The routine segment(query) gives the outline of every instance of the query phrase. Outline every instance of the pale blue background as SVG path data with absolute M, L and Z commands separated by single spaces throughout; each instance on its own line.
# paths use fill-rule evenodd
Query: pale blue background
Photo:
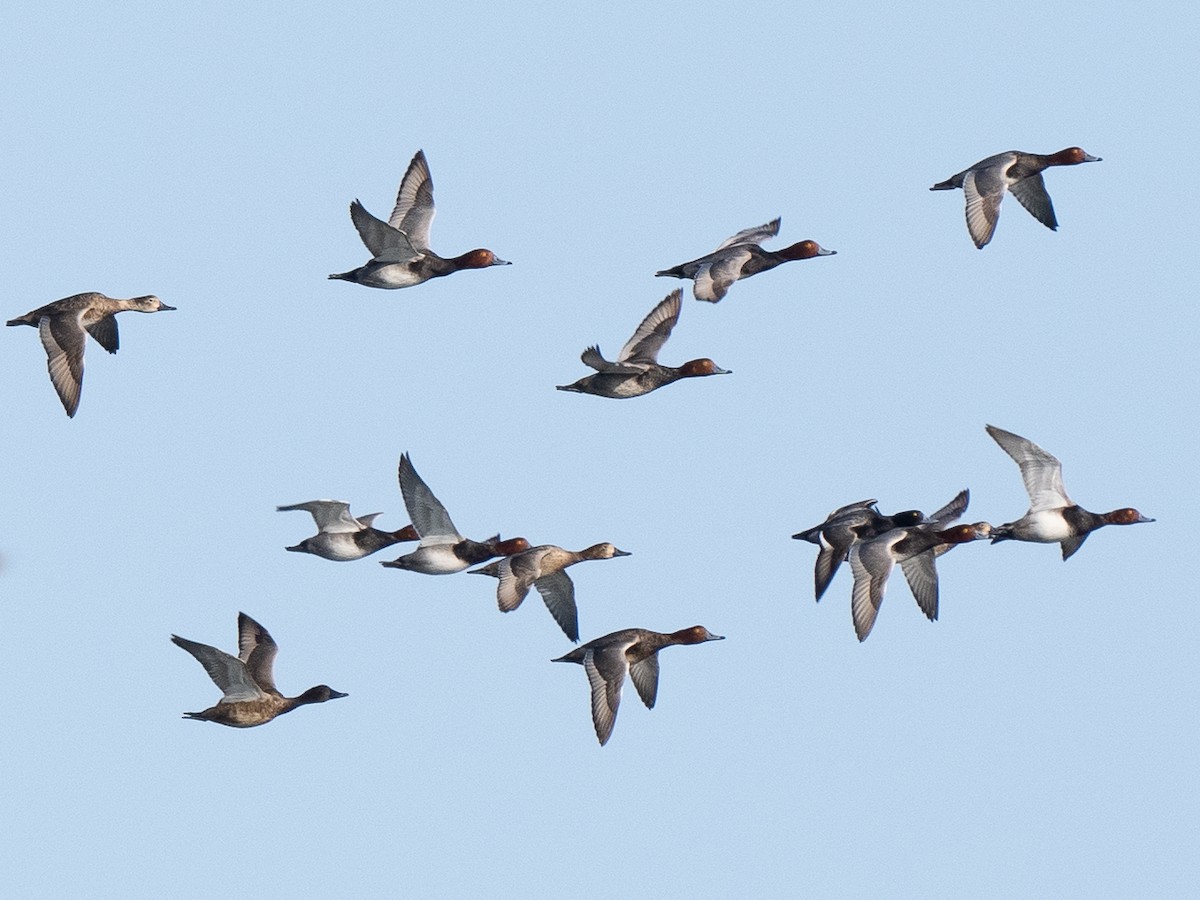
M 15 896 L 538 896 L 619 892 L 662 897 L 1189 896 L 1197 881 L 1197 615 L 1191 575 L 1196 444 L 1196 10 L 1056 2 L 1033 10 L 969 4 L 743 4 L 609 3 L 593 13 L 555 4 L 7 4 L 1 14 L 4 319 L 81 290 L 158 295 L 179 312 L 123 316 L 117 357 L 92 344 L 78 418 L 63 416 L 32 329 L 0 330 L 0 398 L 4 415 L 0 599 L 5 893 Z M 584 639 L 633 625 L 668 630 L 703 623 L 728 641 L 664 651 L 658 708 L 648 713 L 629 689 L 610 745 L 595 744 L 582 670 L 548 663 L 570 648 L 537 598 L 501 617 L 490 579 L 421 577 L 365 562 L 338 564 L 282 551 L 312 531 L 308 518 L 275 505 L 336 496 L 394 529 L 407 522 L 394 474 L 404 449 L 467 535 L 516 534 L 577 549 L 607 539 L 634 555 L 574 569 Z M 942 560 L 942 620 L 930 625 L 896 582 L 865 645 L 854 641 L 844 571 L 818 606 L 811 596 L 813 548 L 788 539 L 836 506 L 871 495 L 887 510 L 938 507 L 964 486 L 973 490 L 968 520 L 1011 521 L 1028 505 L 1016 467 L 983 431 L 987 421 L 1030 437 L 1063 459 L 1068 491 L 1089 509 L 1136 505 L 1158 523 L 1099 532 L 1065 565 L 1054 545 L 969 545 Z M 679 283 L 651 276 L 781 214 L 779 247 L 809 237 L 839 252 L 740 282 L 718 307 L 688 300 L 663 361 L 709 356 L 734 373 L 619 402 L 554 391 L 586 373 L 577 356 L 591 342 L 614 354 L 649 309 Z M 439 209 L 431 244 L 446 256 L 484 245 L 515 264 L 389 293 L 325 279 L 367 260 L 346 212 L 353 197 L 384 217 L 416 149 L 427 151 Z M 233 650 L 238 609 L 257 617 L 279 641 L 278 684 L 290 694 L 325 681 L 351 696 L 246 732 L 180 720 L 219 694 L 170 632 Z M 1052 234 L 1008 199 L 992 246 L 976 252 L 965 231 L 961 193 L 928 193 L 929 185 L 1006 148 L 1048 153 L 1077 143 L 1105 161 L 1047 173 L 1061 228 Z

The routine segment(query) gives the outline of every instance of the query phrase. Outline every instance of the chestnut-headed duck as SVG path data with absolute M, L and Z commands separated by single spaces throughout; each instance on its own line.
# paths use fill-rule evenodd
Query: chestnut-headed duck
M 640 628 L 624 629 L 593 640 L 552 661 L 578 663 L 584 666 L 591 688 L 592 717 L 597 738 L 602 746 L 610 739 L 620 701 L 623 684 L 628 673 L 644 705 L 651 709 L 655 706 L 659 670 L 657 653 L 666 646 L 695 644 L 725 639 L 698 625 L 670 633 L 662 633 Z
M 300 706 L 348 696 L 325 685 L 318 685 L 293 698 L 284 697 L 275 686 L 273 667 L 278 648 L 268 631 L 246 614 L 238 613 L 239 654 L 235 657 L 217 648 L 172 635 L 171 640 L 196 658 L 223 693 L 221 700 L 214 706 L 200 712 L 184 713 L 184 718 L 214 722 L 232 727 L 245 728 L 261 725 Z
M 7 322 L 8 326 L 27 325 L 37 328 L 48 359 L 48 368 L 52 383 L 68 416 L 73 418 L 78 408 L 83 377 L 86 334 L 90 334 L 109 354 L 115 354 L 119 346 L 118 326 L 115 317 L 117 313 L 130 310 L 147 313 L 176 310 L 152 295 L 123 299 L 111 298 L 96 292 L 86 292 L 61 299 Z
M 1001 203 L 1006 189 L 1014 195 L 1022 206 L 1040 222 L 1054 231 L 1058 225 L 1050 198 L 1046 190 L 1041 172 L 1048 167 L 1074 165 L 1101 160 L 1078 147 L 1071 147 L 1049 155 L 1011 151 L 990 156 L 946 180 L 933 185 L 931 191 L 963 188 L 966 200 L 966 220 L 969 233 L 977 248 L 981 249 L 992 239 L 997 223 Z
M 988 424 L 986 430 L 1006 453 L 1018 464 L 1031 504 L 1025 515 L 1018 520 L 998 526 L 992 533 L 992 541 L 1014 540 L 1047 543 L 1060 543 L 1064 562 L 1078 550 L 1091 532 L 1106 525 L 1128 525 L 1155 521 L 1132 508 L 1123 508 L 1101 514 L 1091 512 L 1075 504 L 1066 494 L 1062 479 L 1060 461 L 1030 440 Z
M 465 269 L 474 269 L 511 264 L 486 249 L 475 249 L 454 258 L 441 258 L 428 247 L 430 226 L 435 214 L 432 180 L 424 153 L 420 149 L 412 160 L 401 182 L 395 206 L 388 221 L 384 222 L 370 214 L 357 199 L 350 206 L 351 218 L 363 242 L 372 254 L 372 259 L 364 265 L 348 272 L 328 275 L 329 279 L 352 281 L 365 286 L 386 289 L 397 289 L 412 286 Z
M 963 515 L 969 504 L 969 491 L 963 489 L 947 504 L 915 525 L 896 527 L 852 544 L 848 553 L 855 581 L 852 591 L 852 617 L 859 640 L 865 640 L 873 625 L 892 565 L 900 561 L 907 577 L 912 569 L 910 586 L 921 608 L 933 620 L 937 614 L 936 574 L 934 570 L 932 592 L 927 586 L 929 578 L 924 561 L 905 565 L 902 560 L 913 554 L 933 549 L 931 556 L 941 555 L 937 547 L 967 540 L 966 532 L 944 533 L 933 539 L 926 536 L 948 531 L 950 525 Z M 905 539 L 897 550 L 892 546 Z
M 469 573 L 486 575 L 498 578 L 497 599 L 501 612 L 510 612 L 519 607 L 532 587 L 536 588 L 555 620 L 569 639 L 575 642 L 579 641 L 578 618 L 573 583 L 565 571 L 567 567 L 586 560 L 607 559 L 631 555 L 609 543 L 599 543 L 578 551 L 570 551 L 554 545 L 539 545 L 511 555 Z
M 877 501 L 873 499 L 849 504 L 830 513 L 825 522 L 793 535 L 792 539 L 803 540 L 819 545 L 819 551 L 814 570 L 815 599 L 819 601 L 827 589 L 840 565 L 846 558 L 851 544 L 876 536 L 894 528 L 915 526 L 926 521 L 924 514 L 918 510 L 907 510 L 888 516 L 881 515 L 875 506 Z
M 894 564 L 898 561 L 919 607 L 932 622 L 938 618 L 939 591 L 935 559 L 957 545 L 990 537 L 993 528 L 987 521 L 935 531 L 930 525 L 895 529 L 851 546 L 849 557 L 855 579 L 852 596 L 852 616 L 859 641 L 865 640 L 873 626 Z
M 581 355 L 582 362 L 597 371 L 569 385 L 556 386 L 558 390 L 592 394 L 613 399 L 641 396 L 679 379 L 731 373 L 707 358 L 691 360 L 678 367 L 660 365 L 657 361 L 658 354 L 678 320 L 681 308 L 682 289 L 675 289 L 647 315 L 621 350 L 615 362 L 605 360 L 598 346 L 588 347 Z
M 420 536 L 411 524 L 394 532 L 383 531 L 371 526 L 380 513 L 356 517 L 350 514 L 348 502 L 333 500 L 315 500 L 297 504 L 277 507 L 278 511 L 305 511 L 311 514 L 318 529 L 318 534 L 305 539 L 295 546 L 286 547 L 287 551 L 309 553 L 332 561 L 347 561 L 361 559 L 382 549 L 400 542 L 420 540 Z
M 433 575 L 452 574 L 497 556 L 505 555 L 529 549 L 530 545 L 524 538 L 514 538 L 502 541 L 498 534 L 481 543 L 464 538 L 455 527 L 447 512 L 415 470 L 408 454 L 404 453 L 400 459 L 398 473 L 399 484 L 410 519 L 420 539 L 417 550 L 381 565 Z
M 694 280 L 693 292 L 696 299 L 715 303 L 721 300 L 734 282 L 773 268 L 788 261 L 835 255 L 836 251 L 824 249 L 813 240 L 804 240 L 778 251 L 764 250 L 758 243 L 778 235 L 782 218 L 777 218 L 767 224 L 743 230 L 729 238 L 710 254 L 665 270 L 655 272 L 656 276 L 663 276 Z

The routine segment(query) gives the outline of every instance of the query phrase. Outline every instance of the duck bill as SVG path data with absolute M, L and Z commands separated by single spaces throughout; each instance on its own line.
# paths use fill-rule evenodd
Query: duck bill
M 178 308 L 165 304 L 160 301 L 160 305 L 157 311 L 176 311 Z
M 818 256 L 828 256 L 837 255 L 837 251 L 823 248 L 820 248 L 817 253 Z

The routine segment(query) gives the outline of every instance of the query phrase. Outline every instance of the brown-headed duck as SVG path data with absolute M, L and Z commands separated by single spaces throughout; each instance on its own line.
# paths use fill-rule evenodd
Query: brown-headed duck
M 400 542 L 420 540 L 420 536 L 411 524 L 391 533 L 372 527 L 373 522 L 381 513 L 355 517 L 350 514 L 348 502 L 332 500 L 315 500 L 297 504 L 277 507 L 278 511 L 305 511 L 311 514 L 318 529 L 318 534 L 305 539 L 295 546 L 285 547 L 288 551 L 312 554 L 332 561 L 347 561 L 360 559 Z
M 575 642 L 579 640 L 577 607 L 575 602 L 573 582 L 564 569 L 581 561 L 604 559 L 632 555 L 608 543 L 599 543 L 578 551 L 570 551 L 554 545 L 539 545 L 511 555 L 469 573 L 486 575 L 498 578 L 497 599 L 501 612 L 510 612 L 519 607 L 532 587 L 536 588 L 554 618 L 569 639 Z
M 329 279 L 344 280 L 375 288 L 396 289 L 412 286 L 465 269 L 474 269 L 511 264 L 486 249 L 475 249 L 454 258 L 441 258 L 429 248 L 429 231 L 435 212 L 432 180 L 424 153 L 420 149 L 412 160 L 401 182 L 395 206 L 388 221 L 384 222 L 370 214 L 357 199 L 350 206 L 351 218 L 363 242 L 372 254 L 372 259 L 364 265 L 348 272 L 328 275 Z
M 382 562 L 383 566 L 409 570 L 431 575 L 452 574 L 492 558 L 529 549 L 529 541 L 519 537 L 501 541 L 499 534 L 481 543 L 465 538 L 458 532 L 447 512 L 415 470 L 408 454 L 404 453 L 400 459 L 398 470 L 399 484 L 410 519 L 421 541 L 416 550 L 395 560 Z
M 693 292 L 696 299 L 715 303 L 720 301 L 734 282 L 773 268 L 785 262 L 834 255 L 836 251 L 824 249 L 813 240 L 804 240 L 778 251 L 763 250 L 759 243 L 778 234 L 782 218 L 777 218 L 767 224 L 743 230 L 723 242 L 714 252 L 694 260 L 654 273 L 659 276 L 694 280 Z
M 959 544 L 989 538 L 993 528 L 987 521 L 938 530 L 934 523 L 906 528 L 897 528 L 853 545 L 848 555 L 855 580 L 852 595 L 852 617 L 859 642 L 865 640 L 873 626 L 894 564 L 899 563 L 919 607 L 932 622 L 938 618 L 938 577 L 934 559 Z
M 658 353 L 670 335 L 680 315 L 682 290 L 676 289 L 655 307 L 645 318 L 621 350 L 615 362 L 606 361 L 597 345 L 587 348 L 581 356 L 581 362 L 597 371 L 569 385 L 559 385 L 556 389 L 619 399 L 643 395 L 683 378 L 731 373 L 707 358 L 691 360 L 678 367 L 665 366 L 657 362 Z
M 695 644 L 725 639 L 698 625 L 670 633 L 664 633 L 638 628 L 624 629 L 593 640 L 552 661 L 578 663 L 584 666 L 591 689 L 592 718 L 599 743 L 603 745 L 610 739 L 619 705 L 623 684 L 628 673 L 644 705 L 651 709 L 655 706 L 659 671 L 658 652 L 666 646 Z
M 1012 539 L 1026 542 L 1060 543 L 1064 561 L 1078 550 L 1091 532 L 1106 525 L 1128 525 L 1155 521 L 1132 508 L 1123 508 L 1101 514 L 1091 512 L 1075 504 L 1067 495 L 1063 485 L 1060 461 L 1030 440 L 988 424 L 986 430 L 1006 453 L 1018 464 L 1031 504 L 1025 515 L 1016 521 L 1001 525 L 994 529 L 991 536 L 993 542 Z
M 48 368 L 52 383 L 68 416 L 73 418 L 78 408 L 83 377 L 86 334 L 90 334 L 108 353 L 116 353 L 119 346 L 118 326 L 115 317 L 117 313 L 130 310 L 147 313 L 175 310 L 152 295 L 123 299 L 111 298 L 96 292 L 86 292 L 61 299 L 7 322 L 8 326 L 27 325 L 37 328 L 48 359 Z
M 1046 190 L 1041 172 L 1048 167 L 1074 165 L 1101 160 L 1078 147 L 1071 147 L 1049 155 L 1010 151 L 990 156 L 946 180 L 931 186 L 931 191 L 963 189 L 966 200 L 966 222 L 971 237 L 977 248 L 981 249 L 988 244 L 994 234 L 1003 197 L 1006 190 L 1011 192 L 1022 206 L 1040 222 L 1054 231 L 1058 226 L 1051 200 Z
M 293 698 L 284 697 L 274 685 L 273 666 L 278 648 L 268 631 L 246 614 L 238 613 L 239 655 L 235 657 L 217 648 L 172 635 L 171 640 L 196 658 L 223 693 L 221 700 L 214 706 L 200 712 L 184 713 L 184 718 L 214 722 L 232 727 L 245 728 L 261 725 L 300 706 L 348 696 L 325 685 L 318 685 Z

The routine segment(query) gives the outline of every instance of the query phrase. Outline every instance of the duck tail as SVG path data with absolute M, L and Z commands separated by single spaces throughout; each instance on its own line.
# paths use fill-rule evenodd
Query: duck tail
M 956 179 L 953 178 L 937 183 L 930 188 L 931 191 L 948 190 L 952 190 L 961 187 L 961 183 L 956 183 Z
M 683 266 L 677 266 L 666 270 L 662 270 L 655 273 L 655 277 L 670 277 L 682 279 L 688 277 L 683 274 Z
M 329 280 L 340 280 L 355 281 L 358 270 L 357 269 L 342 273 L 335 273 L 327 275 Z

